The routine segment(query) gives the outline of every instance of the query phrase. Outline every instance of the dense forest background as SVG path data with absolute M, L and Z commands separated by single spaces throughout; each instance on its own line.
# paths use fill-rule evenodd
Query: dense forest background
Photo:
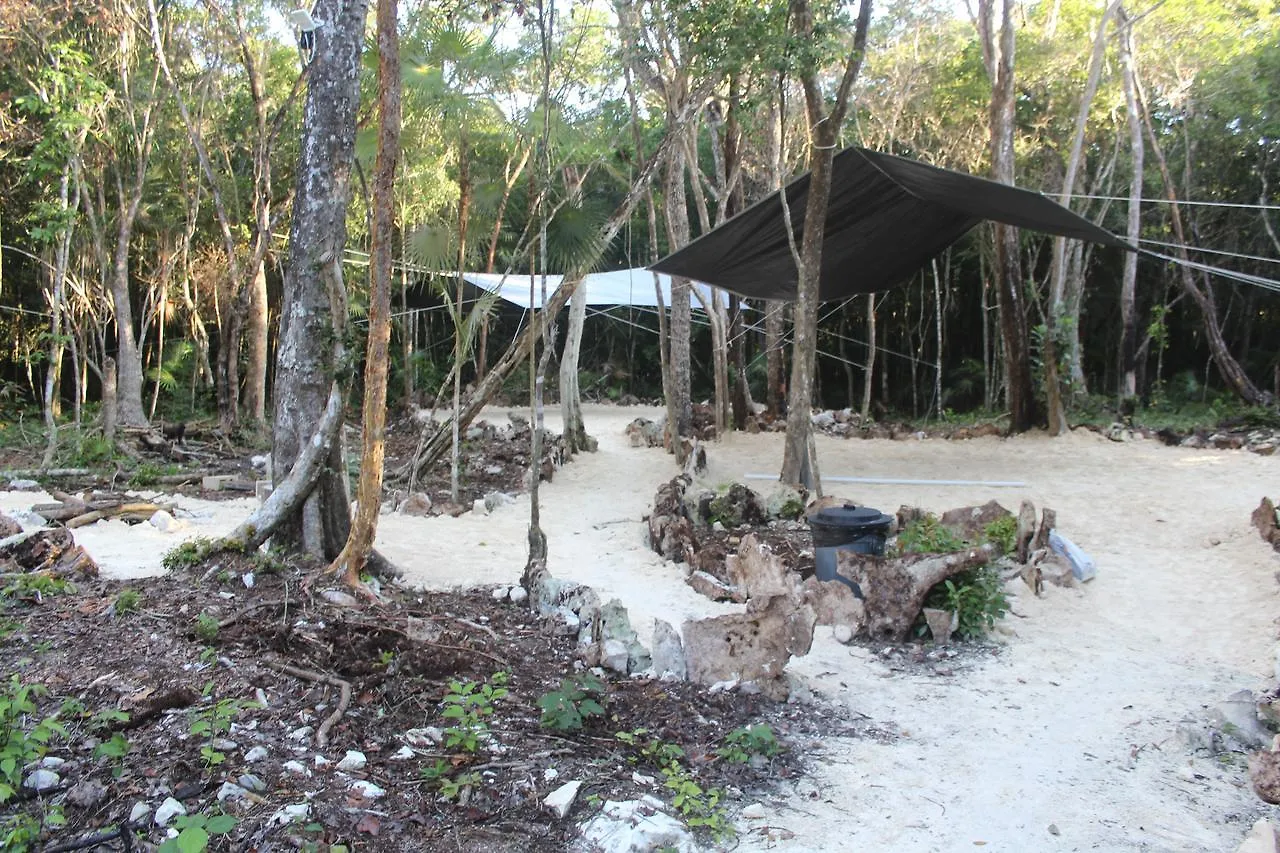
M 284 5 L 223 0 L 7 1 L 0 9 L 0 396 L 5 419 L 94 425 L 106 407 L 124 423 L 216 417 L 224 428 L 258 429 L 269 419 L 283 279 L 308 65 Z M 852 9 L 817 3 L 815 39 L 797 39 L 784 2 L 620 0 L 549 5 L 554 26 L 537 26 L 525 5 L 404 2 L 399 13 L 403 94 L 402 153 L 394 186 L 395 269 L 389 403 L 429 404 L 446 387 L 456 361 L 467 384 L 479 380 L 528 320 L 520 310 L 456 288 L 457 268 L 527 275 L 537 259 L 540 201 L 547 201 L 546 269 L 570 273 L 644 266 L 807 169 L 809 136 L 798 68 L 816 56 L 823 87 L 833 87 L 853 32 Z M 1057 382 L 1071 418 L 1104 417 L 1127 396 L 1149 411 L 1270 403 L 1279 392 L 1280 204 L 1280 13 L 1266 0 L 1168 0 L 1131 5 L 1093 0 L 1010 3 L 1016 50 L 1013 66 L 1015 183 L 1041 191 L 1164 259 L 1021 234 L 1019 249 L 1035 393 Z M 993 229 L 982 225 L 899 289 L 821 306 L 815 404 L 907 418 L 995 416 L 1007 405 Z M 979 175 L 991 174 L 993 86 L 980 12 L 952 2 L 878 3 L 839 145 L 860 145 Z M 711 398 L 722 351 L 730 386 L 746 378 L 753 400 L 781 408 L 790 320 L 783 304 L 724 304 L 709 318 L 696 301 L 689 326 L 637 307 L 588 310 L 578 380 L 586 397 L 663 396 L 662 349 L 678 361 L 685 336 L 694 399 Z M 352 362 L 341 366 L 359 392 L 372 215 L 377 52 L 369 19 L 344 265 Z M 660 146 L 668 165 L 610 242 L 600 235 Z M 519 368 L 505 386 L 513 399 L 530 387 Z

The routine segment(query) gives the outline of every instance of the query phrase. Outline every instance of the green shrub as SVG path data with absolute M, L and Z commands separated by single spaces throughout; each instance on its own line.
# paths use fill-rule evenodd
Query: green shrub
M 718 756 L 733 763 L 747 764 L 754 755 L 769 758 L 778 755 L 782 750 L 770 726 L 766 724 L 758 724 L 735 729 L 725 739 L 725 744 L 716 751 Z
M 573 731 L 581 729 L 585 720 L 590 717 L 604 715 L 604 709 L 596 697 L 604 697 L 605 684 L 589 673 L 569 679 L 562 679 L 559 690 L 546 693 L 538 699 L 537 703 L 542 712 L 541 726 L 559 731 Z
M 451 680 L 448 690 L 442 700 L 445 706 L 442 713 L 446 719 L 454 721 L 453 725 L 445 729 L 445 746 L 449 748 L 460 747 L 467 752 L 477 752 L 481 738 L 488 733 L 487 718 L 493 715 L 495 702 L 509 694 L 505 686 L 509 677 L 507 673 L 501 671 L 493 674 L 485 683 Z
M 208 538 L 198 537 L 181 543 L 166 552 L 162 558 L 162 566 L 168 572 L 173 572 L 198 565 L 207 557 L 212 543 Z
M 46 694 L 45 688 L 38 684 L 24 684 L 16 674 L 11 676 L 6 686 L 0 690 L 0 805 L 6 803 L 16 795 L 20 787 L 25 766 L 42 758 L 47 751 L 47 744 L 56 737 L 66 738 L 67 732 L 54 714 L 36 721 L 37 708 L 33 698 Z
M 942 524 L 936 516 L 926 515 L 921 518 L 907 523 L 897 537 L 897 549 L 900 554 L 923 554 L 948 553 L 963 550 L 970 544 L 951 528 Z
M 977 640 L 983 638 L 1009 610 L 1008 599 L 999 573 L 992 567 L 982 567 L 977 569 L 959 573 L 935 586 L 926 597 L 924 607 L 944 609 L 958 614 L 956 636 L 963 640 Z
M 1016 518 L 1011 515 L 1006 515 L 987 524 L 983 532 L 983 537 L 985 541 L 995 545 L 1002 554 L 1009 554 L 1014 552 L 1017 542 L 1018 523 Z

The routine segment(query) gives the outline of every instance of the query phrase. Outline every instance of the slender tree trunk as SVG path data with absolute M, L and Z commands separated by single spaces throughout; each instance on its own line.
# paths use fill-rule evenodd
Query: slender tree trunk
M 671 293 L 670 348 L 669 352 L 672 383 L 670 404 L 674 414 L 674 421 L 668 425 L 678 464 L 683 464 L 682 439 L 692 436 L 691 357 L 690 347 L 691 325 L 690 280 L 672 276 Z M 689 243 L 690 233 L 685 188 L 685 160 L 683 146 L 674 148 L 667 164 L 665 191 L 665 218 L 669 250 L 674 251 Z
M 816 351 L 821 260 L 833 167 L 834 152 L 851 94 L 851 89 L 862 64 L 872 7 L 871 0 L 861 0 L 853 41 L 831 112 L 826 113 L 826 99 L 819 87 L 816 66 L 805 67 L 800 73 L 809 121 L 810 153 L 810 180 L 805 213 L 802 241 L 797 260 L 797 298 L 785 444 L 780 478 L 784 483 L 799 484 L 820 492 L 812 431 L 811 410 Z M 807 0 L 790 0 L 791 31 L 802 40 L 812 40 L 815 35 L 814 17 Z M 785 193 L 780 191 L 780 197 L 786 211 Z
M 1039 418 L 1031 372 L 1028 319 L 1017 229 L 997 222 L 994 227 L 996 280 L 999 293 L 1000 324 L 1004 343 L 1006 398 L 1010 412 L 1010 428 L 1012 432 L 1023 432 L 1033 427 Z M 985 62 L 992 85 L 990 108 L 990 142 L 993 178 L 1002 183 L 1013 185 L 1015 166 L 1014 138 L 1015 132 L 1014 43 L 1013 0 L 1000 0 L 1002 11 L 999 33 L 995 30 L 994 0 L 979 0 L 978 24 Z
M 586 433 L 581 406 L 581 395 L 578 379 L 580 349 L 587 308 L 585 287 L 576 287 L 570 302 L 569 323 L 560 362 L 559 376 L 560 386 L 560 401 L 563 424 L 563 434 L 569 454 L 575 454 L 582 451 L 595 452 L 598 443 Z
M 864 421 L 869 418 L 872 394 L 874 370 L 877 355 L 876 340 L 876 294 L 870 293 L 866 296 L 867 306 L 867 321 L 866 325 L 867 347 L 866 361 L 864 371 L 863 392 L 860 411 L 861 416 Z
M 453 397 L 452 405 L 451 500 L 457 504 L 460 499 L 460 460 L 461 452 L 458 414 L 461 406 L 461 376 L 464 353 L 463 344 L 463 303 L 465 292 L 466 241 L 471 199 L 470 158 L 464 129 L 459 144 L 459 179 L 457 285 L 453 307 L 454 321 Z
M 373 545 L 381 503 L 385 446 L 386 403 L 391 320 L 391 296 L 393 277 L 394 198 L 395 176 L 400 147 L 401 104 L 399 46 L 396 19 L 397 0 L 377 0 L 377 27 L 379 98 L 378 146 L 373 178 L 373 227 L 370 266 L 369 328 L 364 376 L 362 452 L 356 511 L 345 546 L 332 565 L 334 571 L 343 572 L 346 585 L 358 587 L 360 572 Z
M 1137 101 L 1132 22 L 1122 7 L 1118 15 L 1122 25 L 1120 36 L 1120 60 L 1126 108 L 1126 117 L 1129 134 L 1131 170 L 1126 237 L 1131 246 L 1138 246 L 1141 235 L 1141 201 L 1143 190 L 1145 146 L 1143 140 L 1141 120 Z M 1119 370 L 1121 379 L 1120 396 L 1122 400 L 1134 399 L 1137 394 L 1137 349 L 1136 284 L 1138 257 L 1136 252 L 1125 252 L 1120 301 L 1121 325 L 1121 340 Z
M 336 376 L 347 309 L 341 264 L 346 237 L 346 213 L 350 198 L 360 62 L 367 8 L 366 0 L 319 0 L 313 14 L 326 23 L 311 64 L 303 115 L 303 138 L 294 201 L 277 358 L 273 426 L 273 471 L 279 488 L 308 447 L 316 447 L 317 469 L 300 484 L 301 504 L 281 521 L 277 536 L 284 544 L 333 560 L 348 539 L 350 516 L 345 464 L 340 437 L 340 390 Z M 337 418 L 325 418 L 337 404 Z M 320 432 L 318 425 L 330 427 L 330 433 Z
M 247 374 L 244 393 L 244 407 L 246 415 L 255 423 L 260 424 L 265 422 L 267 371 L 269 355 L 269 313 L 267 279 L 264 259 L 260 259 L 255 266 L 255 272 L 250 285 L 247 320 L 248 361 L 246 367 Z
M 766 311 L 765 318 L 766 374 L 767 387 L 766 394 L 766 405 L 771 415 L 777 418 L 785 413 L 786 388 L 783 377 L 784 373 L 784 344 L 786 303 L 775 300 L 769 300 L 765 302 Z

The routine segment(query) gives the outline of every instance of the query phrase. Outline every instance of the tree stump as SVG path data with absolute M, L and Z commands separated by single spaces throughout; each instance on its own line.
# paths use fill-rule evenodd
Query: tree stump
M 861 586 L 864 596 L 866 630 L 873 639 L 899 642 L 905 639 L 913 623 L 922 610 L 924 599 L 932 587 L 955 574 L 984 565 L 996 556 L 996 549 L 990 543 L 964 551 L 937 555 L 909 555 L 889 559 L 861 554 L 843 549 L 837 551 L 837 569 L 840 574 L 855 581 Z

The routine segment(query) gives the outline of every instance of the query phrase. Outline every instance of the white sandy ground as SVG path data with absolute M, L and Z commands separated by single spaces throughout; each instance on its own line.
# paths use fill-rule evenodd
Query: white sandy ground
M 1040 435 L 960 441 L 874 441 L 817 439 L 822 469 L 827 475 L 1026 481 L 1026 488 L 887 486 L 841 486 L 831 492 L 891 512 L 904 503 L 939 511 L 995 498 L 1014 510 L 1023 497 L 1057 510 L 1060 528 L 1096 559 L 1100 575 L 1080 590 L 1050 589 L 1038 600 L 1017 582 L 1002 653 L 945 677 L 892 673 L 872 652 L 840 645 L 821 627 L 810 655 L 793 661 L 790 670 L 818 692 L 898 736 L 890 740 L 832 738 L 823 744 L 812 775 L 767 803 L 769 818 L 746 825 L 738 850 L 827 851 L 1232 851 L 1257 817 L 1280 815 L 1253 795 L 1243 766 L 1190 756 L 1174 735 L 1180 721 L 1203 719 L 1206 709 L 1240 688 L 1265 689 L 1273 684 L 1280 588 L 1274 575 L 1280 562 L 1249 524 L 1261 496 L 1280 494 L 1280 460 L 1241 452 L 1175 449 L 1145 441 L 1118 444 L 1082 430 L 1056 441 Z M 629 448 L 621 430 L 630 419 L 656 410 L 588 406 L 587 429 L 600 440 L 600 452 L 581 456 L 543 487 L 542 521 L 550 542 L 549 570 L 623 600 L 645 641 L 656 615 L 671 622 L 733 610 L 704 600 L 682 582 L 683 571 L 646 549 L 642 521 L 658 485 L 676 472 L 661 450 Z M 528 497 L 489 516 L 381 519 L 377 546 L 405 571 L 407 582 L 431 589 L 518 581 L 525 558 Z M 251 499 L 219 504 L 181 498 L 186 529 L 174 535 L 107 522 L 77 530 L 77 537 L 111 576 L 136 577 L 160 571 L 160 558 L 181 536 L 223 534 L 251 509 Z M 708 447 L 713 484 L 778 469 L 781 435 L 735 435 Z M 23 508 L 46 498 L 28 493 L 0 493 L 0 509 Z M 793 837 L 770 841 L 760 824 L 785 829 Z M 505 409 L 486 415 L 503 423 Z

